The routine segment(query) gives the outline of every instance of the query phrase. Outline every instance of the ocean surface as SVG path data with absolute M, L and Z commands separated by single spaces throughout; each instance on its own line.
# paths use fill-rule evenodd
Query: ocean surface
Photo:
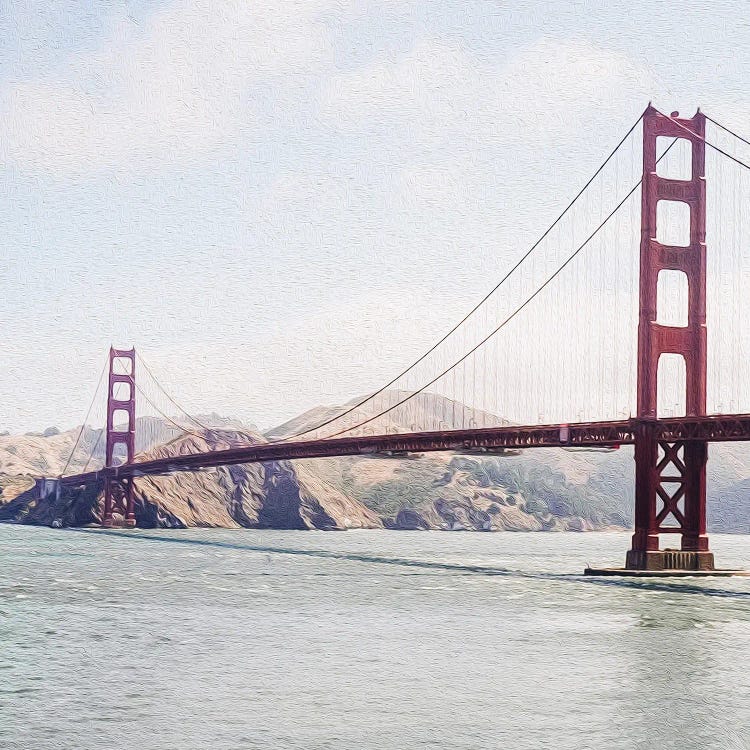
M 231 530 L 131 531 L 114 532 L 52 529 L 0 525 L 0 748 L 7 750 L 75 749 L 204 750 L 275 748 L 346 750 L 603 748 L 750 749 L 750 579 L 671 580 L 585 579 L 579 575 L 586 564 L 621 564 L 630 538 L 625 534 L 566 534 L 363 531 L 338 533 Z M 750 537 L 713 535 L 712 546 L 722 567 L 750 566 Z

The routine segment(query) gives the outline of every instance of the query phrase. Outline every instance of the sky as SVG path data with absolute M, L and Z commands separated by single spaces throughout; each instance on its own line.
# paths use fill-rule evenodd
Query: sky
M 82 420 L 109 345 L 138 348 L 164 385 L 192 412 L 218 412 L 268 427 L 320 403 L 338 403 L 379 386 L 424 350 L 492 286 L 578 189 L 648 103 L 691 116 L 697 107 L 740 127 L 750 114 L 746 72 L 750 67 L 750 31 L 740 2 L 494 2 L 490 0 L 332 0 L 104 2 L 0 0 L 0 224 L 3 238 L 0 271 L 0 432 L 72 427 Z

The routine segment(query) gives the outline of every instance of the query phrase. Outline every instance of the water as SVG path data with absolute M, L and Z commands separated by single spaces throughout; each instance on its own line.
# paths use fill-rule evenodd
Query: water
M 583 578 L 578 575 L 586 563 L 620 564 L 629 539 L 625 534 L 493 534 L 366 531 L 344 533 L 218 530 L 103 532 L 0 526 L 0 746 L 6 750 L 85 749 L 187 750 L 269 748 L 348 750 L 602 748 L 750 748 L 750 579 L 685 579 L 667 582 Z M 750 566 L 750 537 L 712 536 L 712 545 L 722 566 Z

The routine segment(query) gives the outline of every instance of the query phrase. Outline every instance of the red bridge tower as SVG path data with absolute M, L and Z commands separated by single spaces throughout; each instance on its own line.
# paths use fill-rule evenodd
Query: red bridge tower
M 678 354 L 684 359 L 686 379 L 686 416 L 700 416 L 706 413 L 707 334 L 706 329 L 706 250 L 705 117 L 700 111 L 691 119 L 664 116 L 650 106 L 643 116 L 643 166 L 640 271 L 640 314 L 638 330 L 638 375 L 637 416 L 639 420 L 635 446 L 636 480 L 635 529 L 625 568 L 640 570 L 685 569 L 711 570 L 715 565 L 706 534 L 706 480 L 707 442 L 699 440 L 688 440 L 671 443 L 656 440 L 654 428 L 657 417 L 657 377 L 661 354 Z M 657 322 L 657 279 L 661 270 L 681 271 L 686 275 L 688 284 L 688 318 L 686 327 L 667 326 Z M 692 167 L 690 180 L 669 179 L 656 174 L 657 140 L 660 136 L 685 139 L 691 144 Z M 686 203 L 690 212 L 690 236 L 688 246 L 664 245 L 657 241 L 657 205 L 661 200 Z M 660 549 L 659 534 L 681 534 L 680 550 Z
M 135 454 L 135 349 L 127 350 L 117 350 L 110 347 L 106 435 L 106 455 L 105 466 L 109 467 L 132 462 Z M 107 477 L 105 481 L 102 526 L 107 527 L 113 526 L 113 513 L 121 515 L 126 526 L 135 526 L 135 519 L 132 477 L 112 478 Z

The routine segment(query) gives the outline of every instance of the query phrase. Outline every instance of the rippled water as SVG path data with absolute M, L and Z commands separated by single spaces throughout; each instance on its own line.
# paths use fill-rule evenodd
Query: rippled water
M 9 750 L 59 748 L 166 750 L 273 748 L 305 749 L 525 748 L 750 748 L 750 579 L 685 579 L 669 582 L 579 578 L 585 563 L 619 564 L 629 541 L 624 534 L 500 534 L 364 531 L 347 533 L 214 530 L 107 532 L 0 526 L 0 747 Z M 713 547 L 722 566 L 750 566 L 750 537 L 713 536 Z

